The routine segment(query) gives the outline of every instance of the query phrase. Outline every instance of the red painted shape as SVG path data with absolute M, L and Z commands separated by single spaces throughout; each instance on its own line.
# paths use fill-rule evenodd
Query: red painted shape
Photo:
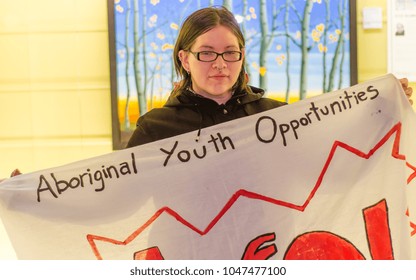
M 409 184 L 415 177 L 416 179 L 416 167 L 407 162 L 406 163 L 406 164 L 409 168 L 413 170 L 413 173 L 410 175 L 409 176 L 407 180 L 407 184 Z
M 297 237 L 288 248 L 284 257 L 285 260 L 364 260 L 365 258 L 353 244 L 337 235 L 329 232 L 321 231 L 323 232 L 312 232 L 306 233 Z
M 391 155 L 394 158 L 401 160 L 406 160 L 405 156 L 400 154 L 399 152 L 401 129 L 401 123 L 397 122 L 386 134 L 370 151 L 366 153 L 339 141 L 334 142 L 327 159 L 319 176 L 315 184 L 310 193 L 302 205 L 298 205 L 288 202 L 269 197 L 242 189 L 238 190 L 228 201 L 221 211 L 217 215 L 208 225 L 205 229 L 199 229 L 187 221 L 179 214 L 169 207 L 163 207 L 156 212 L 148 221 L 141 226 L 124 240 L 123 241 L 112 239 L 107 237 L 88 234 L 87 239 L 97 259 L 103 259 L 97 247 L 95 242 L 99 241 L 111 243 L 115 245 L 127 245 L 133 240 L 144 230 L 158 218 L 161 214 L 166 213 L 187 227 L 201 235 L 207 234 L 241 196 L 251 199 L 261 200 L 266 202 L 300 211 L 304 211 L 312 199 L 319 188 L 338 148 L 344 149 L 352 153 L 361 158 L 368 159 L 394 135 L 394 142 Z
M 416 224 L 415 224 L 412 222 L 410 222 L 410 226 L 412 229 L 411 234 L 410 232 L 411 237 L 415 235 L 416 235 Z
M 390 231 L 388 217 L 388 213 L 387 204 L 385 200 L 381 200 L 380 202 L 363 210 L 363 212 L 367 236 L 370 252 L 373 260 L 393 260 L 394 258 Z
M 158 247 L 152 247 L 147 249 L 139 251 L 135 253 L 134 254 L 134 260 L 164 260 L 164 259 Z
M 410 228 L 411 226 L 412 230 L 410 234 L 411 237 L 415 235 L 416 233 L 416 224 L 414 224 L 414 223 L 410 221 L 409 224 L 410 222 Z M 406 217 L 407 215 L 410 219 L 409 209 L 407 209 L 406 212 Z
M 251 241 L 249 243 L 246 248 L 242 258 L 244 260 L 266 260 L 268 259 L 277 253 L 277 248 L 275 244 L 265 245 L 266 241 L 267 242 L 275 241 L 276 237 L 275 233 L 267 233 L 269 234 L 262 235 L 257 237 Z

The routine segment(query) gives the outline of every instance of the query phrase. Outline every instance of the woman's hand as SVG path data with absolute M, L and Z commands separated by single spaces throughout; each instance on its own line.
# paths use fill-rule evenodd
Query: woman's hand
M 403 79 L 399 79 L 399 80 L 406 95 L 408 99 L 410 104 L 413 105 L 413 100 L 411 98 L 413 91 L 412 87 L 409 87 L 409 83 L 407 78 L 401 78 Z
M 15 171 L 14 169 L 10 176 L 11 177 L 12 177 L 22 174 L 19 169 L 15 169 Z
M 13 177 L 21 174 L 20 170 L 19 169 L 15 169 L 15 171 L 14 169 L 10 176 L 11 177 Z M 4 181 L 5 180 L 7 179 L 5 178 L 0 178 L 0 182 Z

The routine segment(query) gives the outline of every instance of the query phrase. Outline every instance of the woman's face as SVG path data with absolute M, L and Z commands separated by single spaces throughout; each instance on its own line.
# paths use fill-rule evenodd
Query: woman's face
M 225 61 L 222 56 L 218 56 L 216 60 L 211 62 L 199 61 L 195 53 L 202 52 L 215 52 L 220 53 L 234 51 L 240 51 L 244 55 L 243 50 L 240 50 L 237 37 L 227 28 L 220 25 L 199 36 L 191 48 L 191 52 L 182 50 L 178 53 L 183 67 L 190 73 L 192 82 L 192 89 L 197 93 L 207 98 L 214 99 L 218 104 L 222 104 L 229 100 L 232 94 L 232 88 L 238 78 L 242 65 L 242 59 L 238 61 L 232 62 Z M 200 57 L 201 58 L 206 54 L 201 54 Z M 231 56 L 234 54 L 227 54 Z

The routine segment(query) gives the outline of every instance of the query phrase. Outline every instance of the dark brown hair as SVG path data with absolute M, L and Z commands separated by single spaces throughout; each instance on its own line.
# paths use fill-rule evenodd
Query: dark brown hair
M 174 90 L 173 94 L 177 93 L 191 85 L 191 78 L 187 71 L 182 67 L 181 62 L 178 56 L 180 50 L 190 50 L 195 41 L 199 36 L 220 25 L 229 28 L 230 30 L 237 38 L 240 50 L 245 49 L 245 39 L 241 31 L 240 27 L 233 14 L 228 9 L 221 7 L 209 7 L 198 10 L 188 16 L 182 25 L 174 47 L 173 56 L 176 74 L 181 80 Z M 244 67 L 245 63 L 245 58 L 243 58 L 241 70 L 233 89 L 237 91 L 246 90 L 250 90 L 247 84 L 246 72 Z

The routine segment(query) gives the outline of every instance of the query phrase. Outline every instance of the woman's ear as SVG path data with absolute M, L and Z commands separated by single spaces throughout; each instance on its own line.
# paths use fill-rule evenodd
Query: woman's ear
M 181 62 L 182 67 L 186 70 L 185 71 L 189 72 L 190 70 L 189 66 L 188 57 L 189 53 L 183 50 L 180 50 L 178 54 L 179 59 Z

